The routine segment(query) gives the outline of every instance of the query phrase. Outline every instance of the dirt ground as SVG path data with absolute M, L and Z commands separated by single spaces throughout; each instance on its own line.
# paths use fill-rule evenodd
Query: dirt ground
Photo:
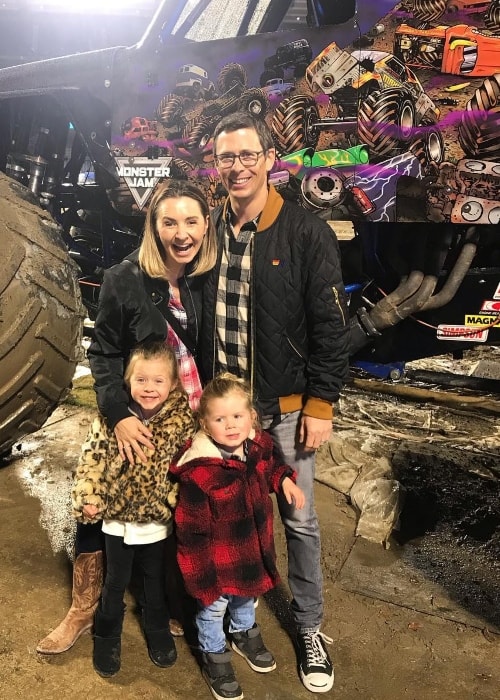
M 434 698 L 465 700 L 494 700 L 500 686 L 500 575 L 498 557 L 498 481 L 493 474 L 499 463 L 498 417 L 477 415 L 365 395 L 347 389 L 336 420 L 336 436 L 318 460 L 316 495 L 322 533 L 325 604 L 324 632 L 332 637 L 331 655 L 337 668 L 334 689 L 324 696 L 344 700 L 430 700 Z M 122 671 L 109 681 L 98 677 L 91 667 L 91 635 L 84 635 L 69 652 L 53 658 L 36 654 L 36 644 L 63 616 L 70 601 L 70 562 L 73 527 L 67 504 L 72 469 L 92 411 L 67 404 L 58 409 L 43 428 L 15 449 L 11 461 L 0 469 L 0 517 L 1 549 L 0 582 L 0 697 L 4 700 L 35 698 L 42 700 L 103 699 L 208 700 L 211 696 L 201 676 L 190 636 L 178 640 L 178 662 L 166 671 L 150 663 L 130 596 L 123 634 Z M 353 464 L 357 454 L 372 457 L 387 455 L 400 476 L 420 474 L 433 487 L 433 509 L 427 509 L 429 491 L 421 493 L 408 477 L 407 505 L 420 496 L 421 518 L 403 504 L 400 521 L 410 520 L 414 526 L 393 535 L 385 546 L 355 535 L 359 515 L 346 496 L 327 484 L 341 453 Z M 277 658 L 277 670 L 264 676 L 253 673 L 239 656 L 233 661 L 247 700 L 304 700 L 313 696 L 299 682 L 292 640 L 288 589 L 284 584 L 261 600 L 256 614 L 268 645 Z M 470 493 L 470 513 L 486 512 L 482 530 L 459 530 L 468 520 L 458 513 L 447 517 L 447 504 L 461 500 L 453 494 L 454 485 L 466 476 L 472 481 L 462 484 L 462 492 Z M 280 570 L 285 573 L 285 550 L 280 520 L 275 527 Z M 429 470 L 444 463 L 446 455 L 446 483 L 437 485 Z M 452 459 L 453 450 L 462 455 L 462 463 Z M 468 488 L 479 479 L 484 488 Z M 471 473 L 473 463 L 483 474 Z M 448 501 L 439 495 L 449 491 Z

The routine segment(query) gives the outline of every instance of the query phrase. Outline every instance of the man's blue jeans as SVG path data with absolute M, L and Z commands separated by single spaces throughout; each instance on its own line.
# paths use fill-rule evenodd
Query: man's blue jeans
M 298 441 L 301 416 L 301 411 L 274 416 L 263 416 L 262 427 L 271 435 L 285 462 L 297 471 L 297 483 L 305 493 L 306 503 L 302 511 L 287 503 L 283 495 L 279 494 L 277 498 L 278 507 L 285 530 L 288 553 L 288 581 L 293 598 L 291 605 L 298 632 L 319 630 L 323 615 L 323 584 L 321 566 L 321 549 L 319 525 L 314 502 L 315 452 L 304 451 Z
M 250 630 L 255 622 L 254 598 L 231 595 L 223 595 L 207 607 L 199 607 L 195 620 L 198 632 L 198 637 L 200 650 L 206 653 L 220 653 L 226 650 L 226 639 L 223 627 L 225 613 L 227 608 L 230 620 L 229 633 Z

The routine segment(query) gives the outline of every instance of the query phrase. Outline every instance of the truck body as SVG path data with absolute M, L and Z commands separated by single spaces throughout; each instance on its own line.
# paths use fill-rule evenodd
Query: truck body
M 431 67 L 441 73 L 473 77 L 490 76 L 497 72 L 500 61 L 500 46 L 497 36 L 491 36 L 481 32 L 475 27 L 463 24 L 448 26 L 440 26 L 424 29 L 412 27 L 406 24 L 401 24 L 396 30 L 394 44 L 394 53 L 407 64 L 415 67 L 426 68 Z
M 157 184 L 170 178 L 189 178 L 203 189 L 212 207 L 222 203 L 225 193 L 217 179 L 213 158 L 213 129 L 222 115 L 243 108 L 268 124 L 275 140 L 277 163 L 270 177 L 283 195 L 348 233 L 340 236 L 344 280 L 350 297 L 352 360 L 388 363 L 462 350 L 474 344 L 500 344 L 500 315 L 490 312 L 500 298 L 499 196 L 500 192 L 500 67 L 497 63 L 498 29 L 487 29 L 483 17 L 471 14 L 469 23 L 496 46 L 487 75 L 467 75 L 467 84 L 437 67 L 410 65 L 393 51 L 400 24 L 419 23 L 390 0 L 308 0 L 308 16 L 297 22 L 291 2 L 242 3 L 229 18 L 215 2 L 201 2 L 192 11 L 186 3 L 162 0 L 144 35 L 133 46 L 119 46 L 12 66 L 0 69 L 0 225 L 6 258 L 0 290 L 0 453 L 6 452 L 21 436 L 39 428 L 69 387 L 81 347 L 82 318 L 95 316 L 103 271 L 138 246 L 150 196 Z M 263 73 L 293 69 L 293 92 L 266 96 L 266 82 L 285 77 L 274 74 L 262 82 Z M 358 50 L 355 43 L 377 25 L 370 50 Z M 199 76 L 206 95 L 188 94 Z M 489 27 L 497 15 L 489 13 Z

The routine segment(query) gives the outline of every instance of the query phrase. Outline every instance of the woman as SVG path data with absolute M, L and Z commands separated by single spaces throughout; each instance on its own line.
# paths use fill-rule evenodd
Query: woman
M 201 385 L 195 362 L 195 351 L 201 314 L 201 292 L 204 274 L 214 266 L 216 257 L 215 232 L 209 216 L 209 207 L 201 191 L 188 181 L 170 181 L 155 190 L 146 216 L 143 239 L 139 248 L 119 264 L 106 271 L 100 293 L 94 338 L 87 353 L 94 381 L 98 407 L 116 436 L 121 457 L 133 463 L 136 459 L 145 460 L 143 446 L 153 449 L 149 428 L 128 410 L 129 398 L 123 377 L 126 361 L 133 347 L 146 341 L 165 340 L 173 347 L 178 361 L 181 380 L 190 398 L 191 408 L 196 409 L 201 395 Z M 73 573 L 72 605 L 63 621 L 37 645 L 37 652 L 56 655 L 70 648 L 81 635 L 92 627 L 94 612 L 101 592 L 103 568 L 101 524 L 83 525 L 79 523 L 77 527 Z

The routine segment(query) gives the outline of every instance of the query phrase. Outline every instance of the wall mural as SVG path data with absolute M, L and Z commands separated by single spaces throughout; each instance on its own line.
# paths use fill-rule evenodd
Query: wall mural
M 409 0 L 390 4 L 393 8 L 374 23 L 359 15 L 357 25 L 292 31 L 208 42 L 170 42 L 136 66 L 132 55 L 121 85 L 115 86 L 112 147 L 122 185 L 114 194 L 115 206 L 124 208 L 133 193 L 133 210 L 144 209 L 155 184 L 165 177 L 190 177 L 203 186 L 213 207 L 224 197 L 213 163 L 212 139 L 215 126 L 225 114 L 244 109 L 270 125 L 278 158 L 270 179 L 281 193 L 328 220 L 451 222 L 461 224 L 496 224 L 500 222 L 499 186 L 500 182 L 500 0 Z M 373 1 L 372 5 L 386 12 L 388 3 Z

